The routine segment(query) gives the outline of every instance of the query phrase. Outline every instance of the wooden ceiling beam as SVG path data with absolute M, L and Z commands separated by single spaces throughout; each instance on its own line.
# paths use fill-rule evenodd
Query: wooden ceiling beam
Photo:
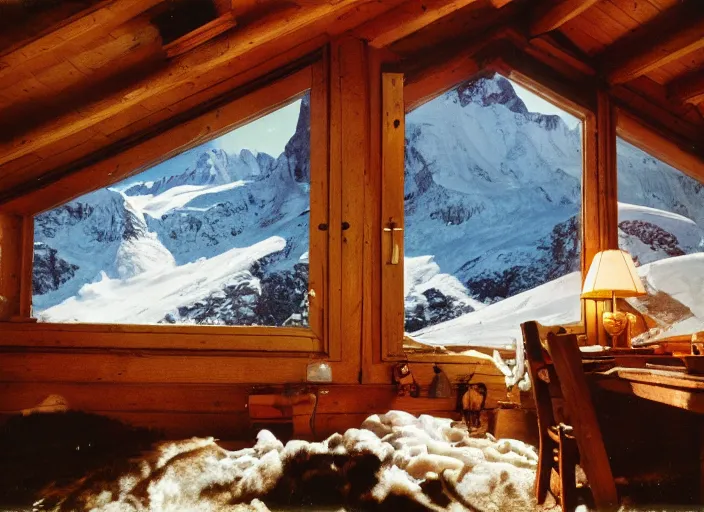
M 265 48 L 273 55 L 315 36 L 310 29 L 313 25 L 324 32 L 328 21 L 365 4 L 377 4 L 369 0 L 333 0 L 302 6 L 296 6 L 272 13 L 255 22 L 172 60 L 167 66 L 148 77 L 141 80 L 81 109 L 58 118 L 0 145 L 0 165 L 37 151 L 84 130 L 89 129 L 128 108 L 156 97 L 164 97 L 184 83 L 192 82 L 194 76 L 202 76 L 218 72 L 223 68 L 242 65 L 247 56 Z M 375 13 L 371 9 L 370 16 Z
M 660 102 L 656 102 L 650 97 L 644 95 L 639 91 L 635 90 L 626 84 L 611 87 L 609 92 L 617 106 L 629 112 L 647 125 L 654 127 L 665 137 L 677 141 L 683 147 L 690 147 L 694 153 L 701 153 L 701 130 L 699 125 L 694 124 L 687 119 L 674 113 L 673 108 Z
M 674 99 L 683 103 L 689 103 L 696 104 L 704 102 L 704 68 L 702 68 L 685 74 L 673 80 L 667 85 L 668 95 Z
M 225 32 L 235 27 L 237 24 L 233 11 L 229 11 L 224 13 L 217 18 L 205 24 L 191 32 L 164 46 L 163 48 L 166 53 L 167 57 L 172 58 L 192 50 Z
M 538 11 L 538 13 L 531 23 L 529 30 L 530 36 L 537 36 L 555 30 L 588 9 L 600 0 L 561 0 L 560 2 L 550 5 L 546 10 Z
M 258 63 L 244 69 L 227 79 L 178 101 L 175 105 L 166 106 L 147 115 L 139 114 L 134 118 L 133 109 L 129 109 L 95 128 L 105 130 L 105 138 L 93 137 L 84 144 L 51 155 L 51 162 L 40 160 L 16 170 L 12 169 L 14 162 L 0 167 L 0 211 L 24 212 L 32 215 L 64 203 L 93 190 L 95 182 L 107 187 L 120 181 L 129 175 L 138 173 L 143 164 L 155 165 L 143 151 L 136 154 L 145 157 L 139 161 L 128 158 L 132 148 L 207 113 L 296 72 L 321 58 L 320 49 L 329 41 L 326 34 L 321 35 L 280 53 L 270 59 L 260 59 Z M 143 105 L 136 105 L 143 111 L 149 112 Z M 114 166 L 106 165 L 109 161 L 118 162 Z M 118 128 L 109 125 L 117 122 Z M 124 157 L 113 160 L 120 155 Z
M 410 0 L 371 21 L 356 31 L 356 36 L 367 41 L 369 45 L 375 48 L 381 48 L 386 47 L 436 21 L 478 0 Z
M 495 32 L 482 35 L 477 41 L 466 46 L 450 44 L 431 49 L 423 59 L 408 59 L 399 63 L 395 68 L 404 73 L 405 77 L 404 88 L 404 111 L 409 112 L 465 81 L 471 80 L 486 75 L 491 75 L 495 72 L 491 67 L 492 58 L 484 58 L 483 51 L 488 46 L 506 36 L 504 29 Z
M 4 203 L 0 208 L 2 212 L 24 212 L 29 215 L 35 215 L 64 203 L 93 190 L 98 182 L 103 186 L 108 186 L 147 169 L 188 149 L 199 145 L 215 136 L 247 123 L 275 110 L 311 87 L 311 67 L 306 67 L 254 91 L 245 86 L 230 93 L 235 97 L 228 100 L 229 94 L 218 102 L 218 107 L 197 116 L 190 115 L 188 120 L 177 123 L 167 120 L 156 135 L 135 141 L 131 145 L 119 144 L 120 149 L 112 148 L 112 154 L 93 163 L 59 177 L 48 186 L 44 182 L 42 187 Z M 0 204 L 7 194 L 0 193 Z
M 613 44 L 604 50 L 601 56 L 609 83 L 614 84 L 623 84 L 674 61 L 679 60 L 684 56 L 704 47 L 704 12 L 696 1 L 666 12 L 634 33 L 633 36 Z
M 65 21 L 58 27 L 1 56 L 0 61 L 0 87 L 5 87 L 18 81 L 32 72 L 44 68 L 54 63 L 52 56 L 61 55 L 65 56 L 67 48 L 83 45 L 90 41 L 105 35 L 136 16 L 162 2 L 164 0 L 106 0 L 97 4 L 90 9 L 80 12 Z
M 596 78 L 584 75 L 577 79 L 568 77 L 560 71 L 528 54 L 525 49 L 518 48 L 512 41 L 496 47 L 496 56 L 492 65 L 497 72 L 510 79 L 514 79 L 528 89 L 542 96 L 546 96 L 570 113 L 578 117 L 582 117 L 585 111 L 596 111 L 596 98 L 594 92 L 596 88 Z
M 35 39 L 55 27 L 61 26 L 66 20 L 81 12 L 91 8 L 95 0 L 51 2 L 50 6 L 45 2 L 44 6 L 40 6 L 38 2 L 17 2 L 13 4 L 0 2 L 0 56 L 9 53 Z

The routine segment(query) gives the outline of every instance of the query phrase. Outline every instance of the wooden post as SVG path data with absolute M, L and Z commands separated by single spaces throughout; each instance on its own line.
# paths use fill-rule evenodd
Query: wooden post
M 598 213 L 598 250 L 617 249 L 618 245 L 617 161 L 616 148 L 616 112 L 611 98 L 607 92 L 600 89 L 597 93 L 596 136 Z M 604 311 L 609 311 L 611 307 L 610 301 L 594 301 L 593 306 L 589 306 L 589 310 L 594 312 L 596 320 L 596 341 L 602 346 L 611 346 L 611 337 L 604 330 L 602 317 Z
M 330 205 L 330 269 L 329 332 L 331 347 L 329 354 L 330 360 L 341 360 L 356 368 L 359 375 L 361 354 L 363 279 L 364 189 L 365 175 L 369 158 L 369 127 L 366 47 L 363 41 L 350 37 L 345 37 L 333 42 L 330 49 L 330 179 L 329 183 Z M 335 336 L 339 339 L 340 350 L 333 351 Z
M 23 217 L 0 213 L 0 321 L 7 321 L 21 315 L 21 296 L 23 237 Z
M 600 250 L 618 249 L 618 236 L 616 228 L 618 221 L 617 192 L 617 166 L 616 143 L 616 112 L 609 94 L 605 91 L 597 91 L 597 152 L 599 192 L 600 230 Z
M 590 113 L 584 118 L 583 129 L 583 172 L 582 195 L 582 247 L 581 270 L 583 284 L 594 256 L 599 252 L 601 246 L 599 198 L 599 180 L 597 130 L 597 118 L 594 113 Z M 597 343 L 602 344 L 597 315 L 597 301 L 589 299 L 583 299 L 583 316 L 586 334 L 590 344 Z

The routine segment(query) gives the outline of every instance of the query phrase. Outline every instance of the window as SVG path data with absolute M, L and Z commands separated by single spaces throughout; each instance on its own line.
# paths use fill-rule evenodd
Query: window
M 310 94 L 306 93 L 280 109 L 167 160 L 113 186 L 98 190 L 36 216 L 33 273 L 33 312 L 40 322 L 66 323 L 177 324 L 308 327 L 309 281 L 308 271 L 311 175 L 310 154 Z
M 405 336 L 428 345 L 508 346 L 521 336 L 520 322 L 534 319 L 548 325 L 576 323 L 581 320 L 580 288 L 582 167 L 582 122 L 498 74 L 492 77 L 466 82 L 407 113 L 405 122 L 404 259 Z
M 620 248 L 629 252 L 634 258 L 648 295 L 626 301 L 645 319 L 646 326 L 655 330 L 651 334 L 673 335 L 687 334 L 704 329 L 704 203 L 704 185 L 699 182 L 626 142 L 619 139 L 617 145 L 618 177 L 618 231 Z

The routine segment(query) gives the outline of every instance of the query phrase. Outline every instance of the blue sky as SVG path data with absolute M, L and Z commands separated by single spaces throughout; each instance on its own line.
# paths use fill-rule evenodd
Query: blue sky
M 264 152 L 276 158 L 282 153 L 286 144 L 295 131 L 300 110 L 301 100 L 297 100 L 271 113 L 202 145 L 180 154 L 139 174 L 120 183 L 117 187 L 121 189 L 136 182 L 157 180 L 163 176 L 175 175 L 184 172 L 187 167 L 191 165 L 203 150 L 209 148 L 219 148 L 231 154 L 237 153 L 241 150 L 246 148 L 253 152 Z M 518 95 L 525 103 L 529 111 L 542 113 L 559 115 L 571 129 L 578 125 L 579 120 L 554 105 L 515 83 L 511 82 Z

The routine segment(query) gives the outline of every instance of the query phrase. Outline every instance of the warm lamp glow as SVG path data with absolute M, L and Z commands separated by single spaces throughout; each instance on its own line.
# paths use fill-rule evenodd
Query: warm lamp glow
M 618 297 L 631 297 L 647 295 L 631 256 L 627 252 L 619 250 L 606 250 L 596 254 L 593 260 L 583 285 L 581 298 L 598 299 L 612 299 Z
M 626 313 L 617 311 L 617 303 L 616 298 L 623 297 L 632 297 L 646 295 L 646 292 L 631 257 L 627 252 L 619 250 L 606 250 L 596 254 L 593 260 L 583 285 L 581 297 L 591 299 L 612 299 L 612 310 L 603 312 L 602 321 L 603 327 L 612 338 L 612 346 L 616 346 L 617 340 L 620 335 L 626 328 L 629 321 Z M 631 341 L 626 339 L 627 346 Z

